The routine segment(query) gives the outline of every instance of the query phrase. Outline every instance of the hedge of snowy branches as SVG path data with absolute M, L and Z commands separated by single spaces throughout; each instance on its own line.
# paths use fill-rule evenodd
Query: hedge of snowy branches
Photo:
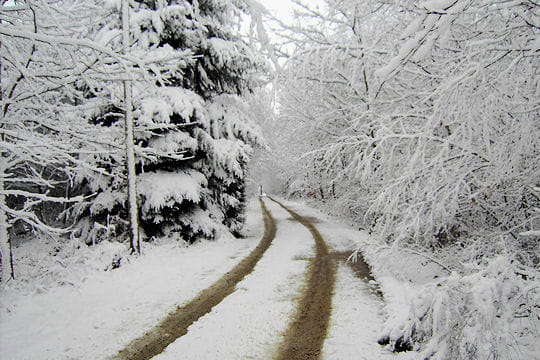
M 390 312 L 386 327 L 380 335 L 380 344 L 389 345 L 394 352 L 412 349 L 419 351 L 423 359 L 518 359 L 535 357 L 536 339 L 540 313 L 538 307 L 540 297 L 538 293 L 538 272 L 510 261 L 504 256 L 497 256 L 482 263 L 467 264 L 461 273 L 454 272 L 434 283 L 429 283 L 419 286 L 412 299 L 409 311 L 398 314 Z
M 513 3 L 485 0 L 377 2 L 326 1 L 318 8 L 297 2 L 303 25 L 283 26 L 283 36 L 288 45 L 283 50 L 291 52 L 278 93 L 279 112 L 277 125 L 272 125 L 282 136 L 273 141 L 281 159 L 288 160 L 281 169 L 282 191 L 290 195 L 309 197 L 323 202 L 333 211 L 348 216 L 360 226 L 370 229 L 382 247 L 388 246 L 423 254 L 452 272 L 418 290 L 417 305 L 420 310 L 397 322 L 389 322 L 390 330 L 383 336 L 396 347 L 407 346 L 420 349 L 426 358 L 455 359 L 520 358 L 520 342 L 530 337 L 538 323 L 538 285 L 540 202 L 538 191 L 540 168 L 538 105 L 538 29 L 533 19 L 538 18 L 538 6 L 530 2 Z M 391 263 L 391 257 L 380 261 Z

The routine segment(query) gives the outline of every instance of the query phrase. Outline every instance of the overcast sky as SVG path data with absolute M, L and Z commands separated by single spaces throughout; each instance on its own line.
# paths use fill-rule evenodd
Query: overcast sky
M 286 20 L 291 18 L 291 11 L 292 7 L 291 0 L 257 0 L 262 4 L 269 10 L 277 17 L 282 20 Z

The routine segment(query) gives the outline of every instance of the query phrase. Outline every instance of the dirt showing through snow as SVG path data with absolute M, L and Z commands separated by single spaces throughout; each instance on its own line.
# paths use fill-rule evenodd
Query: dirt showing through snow
M 261 199 L 260 201 L 265 227 L 264 235 L 257 247 L 242 261 L 211 286 L 203 291 L 194 299 L 167 316 L 160 324 L 140 338 L 133 341 L 112 359 L 117 360 L 147 360 L 159 354 L 170 344 L 180 337 L 186 334 L 190 325 L 209 312 L 226 297 L 234 291 L 237 283 L 250 273 L 270 245 L 276 234 L 276 222 Z
M 332 300 L 337 264 L 329 254 L 328 248 L 317 228 L 313 225 L 314 219 L 300 215 L 274 199 L 269 198 L 281 206 L 310 231 L 315 241 L 316 249 L 316 257 L 310 261 L 307 283 L 299 303 L 296 315 L 285 334 L 285 338 L 276 356 L 276 360 L 296 360 L 319 359 L 329 323 L 332 307 Z

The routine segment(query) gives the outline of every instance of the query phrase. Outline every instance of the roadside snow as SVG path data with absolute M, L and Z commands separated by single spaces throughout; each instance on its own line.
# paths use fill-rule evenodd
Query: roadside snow
M 359 248 L 365 249 L 363 256 L 368 264 L 385 264 L 371 269 L 384 296 L 384 302 L 379 300 L 369 293 L 368 285 L 356 276 L 349 267 L 339 264 L 329 336 L 324 346 L 325 360 L 355 359 L 413 359 L 419 355 L 415 352 L 399 353 L 392 353 L 377 343 L 378 337 L 408 316 L 413 303 L 414 295 L 418 290 L 415 286 L 415 282 L 424 283 L 440 272 L 440 268 L 428 268 L 418 265 L 422 261 L 405 261 L 411 258 L 385 252 L 382 256 L 377 251 L 373 237 L 367 231 L 355 229 L 344 219 L 331 216 L 302 202 L 280 201 L 305 216 L 311 216 L 317 220 L 316 226 L 326 242 L 331 252 L 353 252 Z M 394 266 L 389 271 L 387 259 L 383 256 L 392 256 Z M 392 276 L 399 273 L 403 274 L 403 278 Z
M 323 349 L 322 360 L 342 360 L 346 359 L 365 360 L 380 359 L 413 360 L 417 354 L 412 352 L 395 354 L 385 349 L 376 342 L 383 326 L 382 311 L 382 300 L 371 293 L 367 284 L 356 276 L 349 266 L 341 262 L 338 267 L 333 304 L 333 310 L 327 337 Z
M 180 241 L 157 246 L 146 244 L 143 257 L 133 258 L 116 270 L 104 271 L 97 251 L 92 259 L 87 257 L 84 270 L 74 264 L 54 274 L 69 279 L 69 283 L 61 279 L 50 278 L 45 282 L 36 274 L 3 289 L 0 311 L 0 358 L 6 360 L 23 360 L 102 359 L 113 355 L 133 339 L 142 335 L 176 307 L 190 300 L 201 290 L 209 286 L 249 253 L 262 237 L 263 227 L 258 201 L 252 201 L 249 206 L 247 228 L 251 230 L 246 239 L 221 239 L 214 242 L 205 242 L 185 248 Z M 70 269 L 75 269 L 79 276 L 69 278 Z
M 309 232 L 299 223 L 289 220 L 290 215 L 273 202 L 266 200 L 264 201 L 278 223 L 276 236 L 272 244 L 256 266 L 253 272 L 237 285 L 237 290 L 226 298 L 209 313 L 191 326 L 187 334 L 174 342 L 161 354 L 152 359 L 157 360 L 176 360 L 180 358 L 190 360 L 239 359 L 270 359 L 282 340 L 282 336 L 295 312 L 297 299 L 304 283 L 304 274 L 307 269 L 307 262 L 303 258 L 314 256 L 314 242 Z

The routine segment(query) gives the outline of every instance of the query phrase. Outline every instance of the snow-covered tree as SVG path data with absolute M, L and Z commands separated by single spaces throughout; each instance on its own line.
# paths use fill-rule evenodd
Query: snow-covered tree
M 94 127 L 89 125 L 80 114 L 90 110 L 81 103 L 82 93 L 76 82 L 81 78 L 102 78 L 105 72 L 114 73 L 109 64 L 129 63 L 121 55 L 108 48 L 109 38 L 96 39 L 88 37 L 93 30 L 92 20 L 86 16 L 88 12 L 99 13 L 99 8 L 92 3 L 75 1 L 66 2 L 60 7 L 58 2 L 44 1 L 20 1 L 16 2 L 3 2 L 1 10 L 0 38 L 1 94 L 1 131 L 0 220 L 3 280 L 13 276 L 13 268 L 7 268 L 12 261 L 9 228 L 18 223 L 23 223 L 33 229 L 48 232 L 58 232 L 60 227 L 52 213 L 59 213 L 64 206 L 82 200 L 81 196 L 72 198 L 65 191 L 73 180 L 77 167 L 102 171 L 81 160 L 80 154 L 100 152 L 107 141 L 96 134 Z M 54 203 L 61 205 L 51 210 Z
M 537 285 L 538 247 L 538 204 L 539 153 L 538 94 L 538 6 L 530 2 L 452 1 L 357 2 L 345 1 L 328 1 L 318 9 L 300 5 L 307 20 L 287 28 L 287 41 L 299 44 L 287 64 L 280 92 L 280 115 L 285 141 L 283 154 L 290 154 L 297 159 L 295 167 L 281 170 L 287 175 L 290 193 L 328 199 L 333 207 L 371 228 L 381 245 L 423 254 L 455 272 L 449 278 L 427 286 L 418 301 L 423 311 L 412 310 L 409 320 L 389 330 L 391 345 L 407 340 L 423 351 L 426 358 L 480 358 L 513 356 L 511 348 L 530 335 L 535 312 L 531 310 L 525 317 L 532 322 L 519 322 L 520 307 L 531 309 L 535 295 L 527 290 Z M 503 338 L 470 337 L 471 324 L 483 324 L 474 331 L 481 334 L 489 330 L 488 320 L 505 331 Z M 473 281 L 480 281 L 475 289 L 497 306 L 490 308 L 471 291 L 452 297 Z M 489 294 L 487 289 L 502 288 L 510 284 L 516 292 Z
M 74 186 L 80 174 L 90 174 L 99 179 L 114 177 L 110 171 L 117 162 L 122 163 L 123 139 L 88 120 L 101 111 L 106 100 L 96 95 L 106 85 L 116 86 L 125 78 L 144 79 L 151 67 L 165 69 L 176 54 L 164 51 L 159 53 L 143 54 L 138 58 L 131 54 L 124 54 L 119 43 L 119 31 L 108 26 L 111 16 L 117 15 L 106 9 L 101 2 L 93 2 L 73 0 L 64 2 L 52 1 L 28 1 L 4 2 L 2 6 L 0 32 L 1 39 L 2 113 L 1 130 L 2 171 L 0 192 L 1 208 L 1 235 L 3 274 L 14 274 L 6 267 L 11 261 L 8 229 L 23 222 L 25 227 L 50 233 L 64 231 L 67 223 L 58 221 L 57 216 L 72 205 L 83 206 L 92 199 L 92 191 L 88 197 L 72 196 L 78 192 Z M 106 161 L 97 164 L 93 159 L 104 154 Z
M 352 169 L 357 152 L 353 149 L 355 136 L 365 130 L 359 128 L 368 118 L 373 116 L 374 70 L 383 65 L 381 54 L 385 52 L 384 46 L 389 44 L 389 27 L 397 21 L 388 10 L 376 2 L 367 2 L 361 6 L 351 1 L 327 2 L 326 6 L 318 9 L 301 6 L 298 13 L 301 18 L 299 25 L 289 25 L 285 31 L 286 39 L 297 46 L 284 66 L 285 72 L 279 82 L 278 100 L 282 131 L 281 152 L 299 160 L 286 166 L 284 177 L 288 179 L 288 193 L 301 194 L 323 199 L 334 198 L 339 208 L 359 214 L 366 211 L 369 194 Z M 349 147 L 341 149 L 342 141 Z
M 153 82 L 134 82 L 134 99 L 135 137 L 138 156 L 138 190 L 141 207 L 141 225 L 147 237 L 179 235 L 188 242 L 200 238 L 213 238 L 219 231 L 238 233 L 242 226 L 246 169 L 251 147 L 258 140 L 257 128 L 252 124 L 240 97 L 255 88 L 260 65 L 257 56 L 235 31 L 235 21 L 243 11 L 240 3 L 218 1 L 194 2 L 158 1 L 139 1 L 134 3 L 131 19 L 132 44 L 131 54 L 171 51 L 177 54 L 179 60 L 170 68 L 155 69 Z M 99 195 L 86 210 L 92 220 L 106 226 L 116 217 L 116 227 L 123 227 L 125 195 L 121 163 L 116 160 L 111 170 L 121 176 L 105 179 L 97 179 L 91 174 L 82 177 L 91 191 L 98 191 Z M 95 118 L 96 122 L 113 129 L 118 128 L 119 89 L 99 89 L 117 101 L 109 102 Z
M 402 239 L 412 236 L 420 241 L 437 242 L 439 238 L 449 239 L 456 226 L 476 237 L 494 231 L 519 241 L 515 232 L 517 228 L 529 229 L 534 221 L 529 212 L 535 201 L 530 189 L 537 177 L 538 148 L 534 139 L 539 130 L 535 120 L 534 95 L 538 90 L 538 84 L 531 80 L 539 57 L 533 53 L 538 31 L 526 19 L 534 14 L 534 7 L 523 3 L 501 8 L 492 1 L 473 3 L 467 1 L 447 2 L 423 2 L 415 10 L 418 15 L 403 35 L 406 40 L 385 67 L 380 68 L 376 74 L 380 82 L 380 97 L 396 96 L 396 91 L 415 100 L 405 102 L 401 113 L 377 120 L 375 140 L 365 142 L 365 150 L 372 148 L 364 164 L 380 165 L 379 172 L 388 178 L 393 177 L 390 189 L 379 192 L 374 205 L 374 211 L 389 214 L 389 208 L 400 208 L 399 227 L 393 230 Z M 393 155 L 397 162 L 380 162 L 381 154 L 383 159 Z M 387 217 L 379 218 L 379 227 L 383 230 Z M 396 224 L 396 218 L 392 215 L 391 223 Z M 512 156 L 508 156 L 509 148 L 513 149 Z
M 314 26 L 290 27 L 290 38 L 297 39 L 299 48 L 289 62 L 281 96 L 283 118 L 295 144 L 289 148 L 296 151 L 304 166 L 293 179 L 310 193 L 321 185 L 346 189 L 339 203 L 364 202 L 363 210 L 371 224 L 385 239 L 431 247 L 454 241 L 460 232 L 467 232 L 471 238 L 497 233 L 511 237 L 516 246 L 530 241 L 518 238 L 516 230 L 529 230 L 538 219 L 531 215 L 536 200 L 531 190 L 538 175 L 537 127 L 534 95 L 539 90 L 533 76 L 538 60 L 535 50 L 536 31 L 530 19 L 536 8 L 529 4 L 513 4 L 502 8 L 490 1 L 472 4 L 466 1 L 407 3 L 396 5 L 374 1 L 359 7 L 354 1 L 327 2 L 326 10 L 304 9 Z M 401 46 L 394 40 L 400 36 L 405 41 Z M 515 149 L 509 157 L 508 148 Z

